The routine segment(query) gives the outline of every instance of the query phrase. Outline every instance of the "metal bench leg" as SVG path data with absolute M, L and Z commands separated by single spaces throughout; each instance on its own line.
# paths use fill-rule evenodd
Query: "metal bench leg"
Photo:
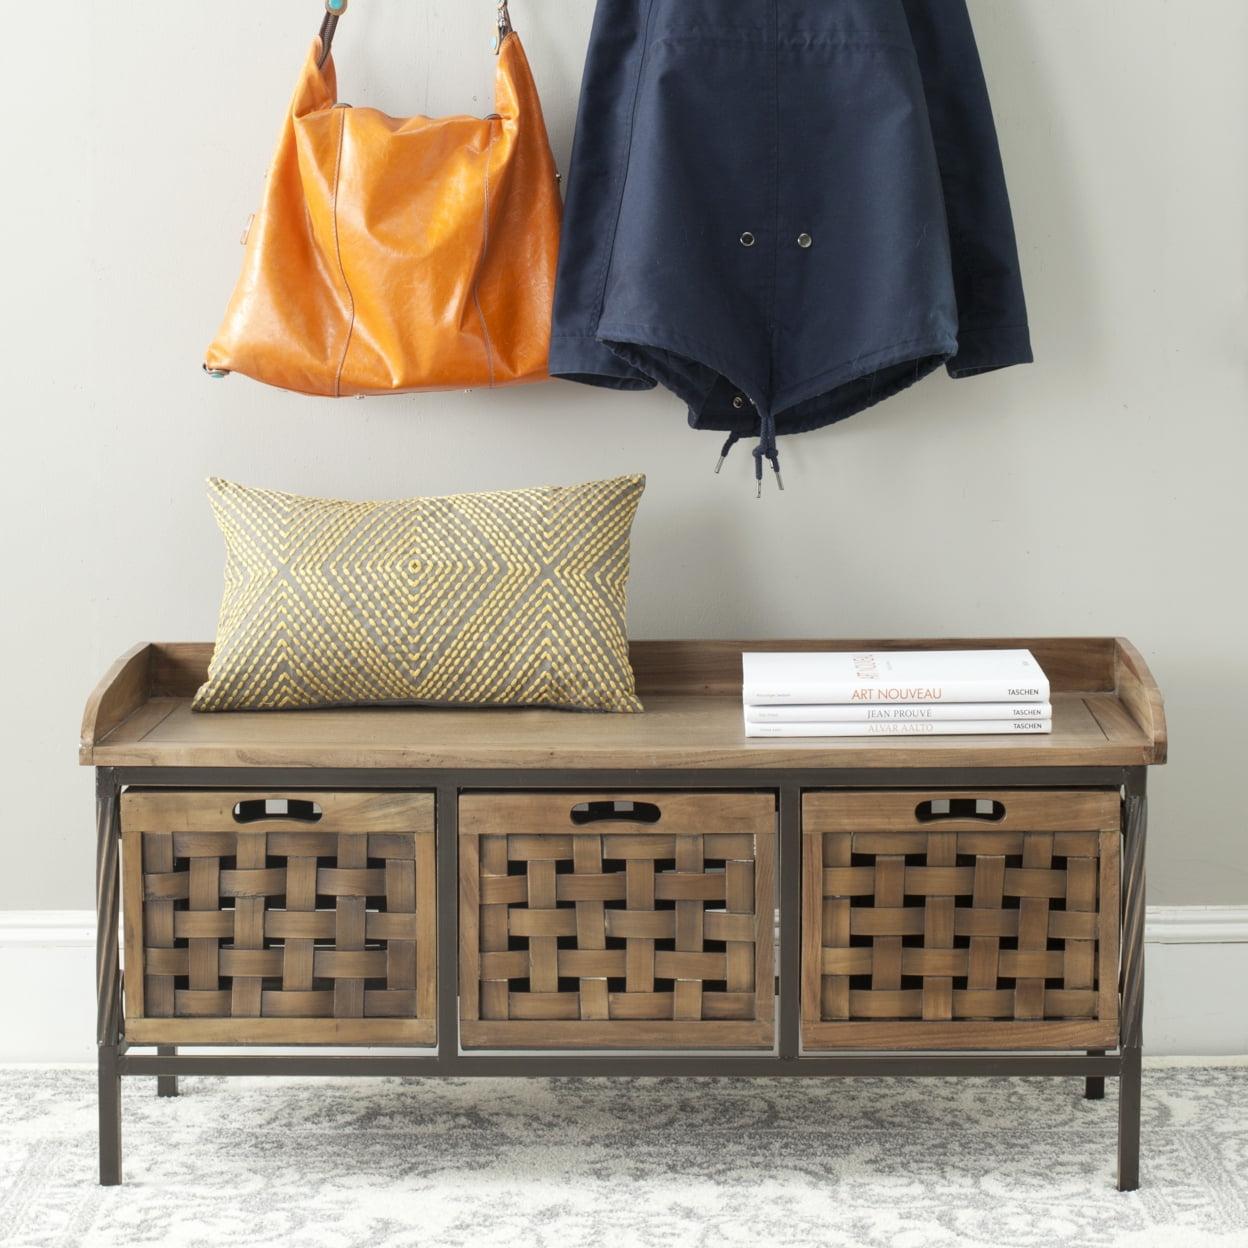
M 179 1093 L 178 1077 L 174 1075 L 159 1075 L 157 1079 L 157 1095 L 162 1098 L 171 1097 L 177 1097 Z M 159 1056 L 176 1056 L 177 1050 L 176 1046 L 157 1046 L 157 1052 Z
M 1139 1187 L 1141 1096 L 1142 1088 L 1141 1051 L 1138 1047 L 1122 1051 L 1122 1072 L 1119 1081 L 1118 1186 L 1119 1191 L 1136 1191 Z
M 1141 1055 L 1144 982 L 1145 856 L 1147 824 L 1146 773 L 1140 769 L 1133 774 L 1126 787 L 1123 887 L 1121 1018 L 1121 1071 L 1119 1085 L 1118 1185 L 1119 1191 L 1133 1191 L 1139 1188 L 1141 1099 L 1142 1095 Z
M 99 1048 L 98 1068 L 99 1154 L 99 1183 L 105 1186 L 119 1185 L 122 1181 L 121 1128 L 121 1081 L 117 1065 L 117 1047 L 105 1045 Z
M 119 911 L 120 861 L 119 793 L 113 769 L 100 768 L 96 774 L 97 859 L 97 1033 L 98 1055 L 99 1179 L 101 1185 L 116 1185 L 122 1182 L 121 1125 L 121 1081 L 118 1069 L 120 1012 Z
M 1092 1100 L 1103 1100 L 1105 1093 L 1105 1080 L 1103 1076 L 1088 1076 L 1085 1080 L 1085 1099 Z M 1087 1050 L 1089 1056 L 1103 1056 L 1106 1050 Z

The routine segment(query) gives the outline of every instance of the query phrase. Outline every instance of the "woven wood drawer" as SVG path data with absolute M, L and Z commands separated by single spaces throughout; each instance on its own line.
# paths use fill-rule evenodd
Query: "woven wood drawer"
M 459 804 L 461 1041 L 464 1048 L 612 1048 L 653 1049 L 771 1047 L 774 1033 L 775 798 L 769 794 L 741 793 L 486 793 L 464 796 Z
M 307 791 L 206 791 L 130 789 L 121 801 L 125 951 L 125 1029 L 127 1040 L 146 1043 L 431 1045 L 436 1042 L 436 903 L 434 801 L 432 794 Z
M 1113 1048 L 1118 1042 L 1120 799 L 1117 791 L 811 792 L 803 798 L 802 1037 L 804 1049 L 920 1049 Z

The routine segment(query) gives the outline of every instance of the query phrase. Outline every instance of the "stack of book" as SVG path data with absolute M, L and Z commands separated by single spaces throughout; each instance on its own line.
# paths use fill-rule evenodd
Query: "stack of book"
M 746 736 L 753 737 L 830 737 L 920 735 L 1038 734 L 1053 731 L 1049 681 L 1031 653 L 1025 650 L 949 651 L 847 652 L 750 652 L 743 654 L 743 695 Z

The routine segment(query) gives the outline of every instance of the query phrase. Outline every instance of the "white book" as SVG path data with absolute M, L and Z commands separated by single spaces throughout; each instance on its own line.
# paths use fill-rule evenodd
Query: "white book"
M 1052 732 L 1052 719 L 1021 721 L 999 720 L 980 721 L 946 721 L 857 723 L 849 722 L 769 723 L 745 723 L 746 737 L 792 737 L 815 738 L 891 736 L 1043 734 Z
M 914 704 L 936 702 L 1043 702 L 1049 700 L 1049 681 L 1029 650 L 947 651 L 943 650 L 882 652 L 747 652 L 743 654 L 743 702 L 752 705 L 819 704 Z
M 1052 718 L 1051 702 L 937 703 L 896 705 L 848 704 L 794 704 L 745 707 L 745 720 L 750 723 L 869 722 L 921 722 L 1009 720 L 1039 720 Z

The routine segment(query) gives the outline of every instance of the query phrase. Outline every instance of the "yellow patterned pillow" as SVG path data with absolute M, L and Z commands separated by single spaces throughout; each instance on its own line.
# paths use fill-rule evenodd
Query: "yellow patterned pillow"
M 367 704 L 534 706 L 621 712 L 639 711 L 625 630 L 631 525 L 646 482 L 641 475 L 577 485 L 385 502 L 348 502 L 307 498 L 210 480 L 210 500 L 228 551 L 215 654 L 192 706 L 198 711 L 290 709 Z

